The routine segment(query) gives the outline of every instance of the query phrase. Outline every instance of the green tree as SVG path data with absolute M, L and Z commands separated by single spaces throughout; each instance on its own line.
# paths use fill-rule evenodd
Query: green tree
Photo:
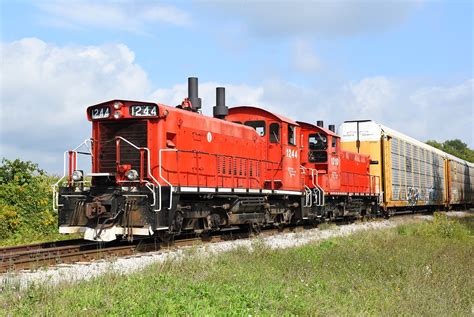
M 52 193 L 51 185 L 54 181 L 54 178 L 49 176 L 34 163 L 27 161 L 3 159 L 0 168 L 0 238 L 7 238 L 15 235 L 33 232 L 37 234 L 53 232 L 56 231 L 57 215 L 52 209 L 51 201 Z
M 429 140 L 425 143 L 460 158 L 467 161 L 474 163 L 474 150 L 470 149 L 467 144 L 458 139 L 448 140 L 442 143 L 440 143 L 434 140 Z

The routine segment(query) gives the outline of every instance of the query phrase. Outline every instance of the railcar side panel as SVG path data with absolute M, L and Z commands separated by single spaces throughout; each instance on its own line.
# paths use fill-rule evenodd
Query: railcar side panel
M 353 121 L 344 123 L 341 127 L 342 149 L 367 154 L 379 163 L 371 166 L 371 173 L 380 176 L 382 180 L 384 197 L 383 204 L 385 208 L 424 206 L 444 206 L 448 203 L 445 176 L 445 160 L 444 153 L 438 150 L 395 131 L 380 125 L 372 121 Z
M 449 195 L 450 199 L 450 204 L 467 204 L 471 203 L 474 199 L 473 195 L 474 191 L 474 167 L 470 166 L 467 162 L 464 162 L 451 158 L 449 160 L 450 177 L 450 181 L 449 185 L 450 193 Z

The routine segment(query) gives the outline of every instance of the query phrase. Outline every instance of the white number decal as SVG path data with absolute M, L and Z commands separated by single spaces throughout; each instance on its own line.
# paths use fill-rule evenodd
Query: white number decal
M 92 119 L 99 119 L 108 118 L 110 114 L 110 111 L 108 107 L 100 107 L 102 108 L 98 108 L 92 109 L 91 115 Z
M 157 114 L 157 110 L 156 106 L 140 105 L 133 105 L 135 106 L 131 106 L 131 115 L 134 116 L 156 116 Z
M 286 151 L 286 156 L 290 158 L 297 158 L 297 150 L 293 150 L 289 148 Z

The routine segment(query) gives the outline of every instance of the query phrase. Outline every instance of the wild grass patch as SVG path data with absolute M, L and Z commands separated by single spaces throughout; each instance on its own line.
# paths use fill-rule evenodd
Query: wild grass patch
M 4 313 L 21 316 L 30 314 L 39 315 L 160 315 L 341 315 L 470 315 L 474 293 L 471 277 L 474 273 L 472 262 L 474 251 L 472 221 L 446 219 L 438 215 L 433 222 L 376 231 L 362 232 L 350 236 L 324 240 L 301 247 L 282 250 L 271 250 L 257 238 L 250 248 L 239 248 L 213 257 L 188 257 L 181 261 L 171 260 L 148 267 L 141 272 L 123 276 L 111 273 L 91 281 L 57 287 L 39 286 L 22 293 L 9 289 L 1 295 L 0 306 Z

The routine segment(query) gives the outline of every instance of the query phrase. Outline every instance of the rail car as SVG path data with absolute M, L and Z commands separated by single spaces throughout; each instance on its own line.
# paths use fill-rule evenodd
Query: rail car
M 470 208 L 474 203 L 474 164 L 456 157 L 371 120 L 359 120 L 357 121 L 346 121 L 340 127 L 342 148 L 351 151 L 368 155 L 379 163 L 370 167 L 370 173 L 379 177 L 383 180 L 381 189 L 382 195 L 381 208 L 390 214 L 405 210 L 432 209 L 442 208 L 447 210 L 455 208 Z
M 255 106 L 238 106 L 229 109 L 225 103 L 225 88 L 216 88 L 216 104 L 213 109 L 213 118 L 201 114 L 201 100 L 198 96 L 198 78 L 188 78 L 188 96 L 177 106 L 170 106 L 159 103 L 124 100 L 112 100 L 88 107 L 86 112 L 88 120 L 92 123 L 92 136 L 77 147 L 64 153 L 64 175 L 54 186 L 54 206 L 58 211 L 60 233 L 83 233 L 86 240 L 109 241 L 119 238 L 131 239 L 135 236 L 154 236 L 164 239 L 184 233 L 206 235 L 214 231 L 235 229 L 244 227 L 257 231 L 264 227 L 304 223 L 314 224 L 338 218 L 355 218 L 367 215 L 377 215 L 388 210 L 386 174 L 379 171 L 385 162 L 378 152 L 365 152 L 365 143 L 359 141 L 357 149 L 352 149 L 345 136 L 336 135 L 334 125 L 325 130 L 322 122 L 312 123 L 298 122 Z M 80 155 L 90 155 L 91 173 L 86 174 L 77 163 Z M 463 199 L 473 199 L 463 194 Z

